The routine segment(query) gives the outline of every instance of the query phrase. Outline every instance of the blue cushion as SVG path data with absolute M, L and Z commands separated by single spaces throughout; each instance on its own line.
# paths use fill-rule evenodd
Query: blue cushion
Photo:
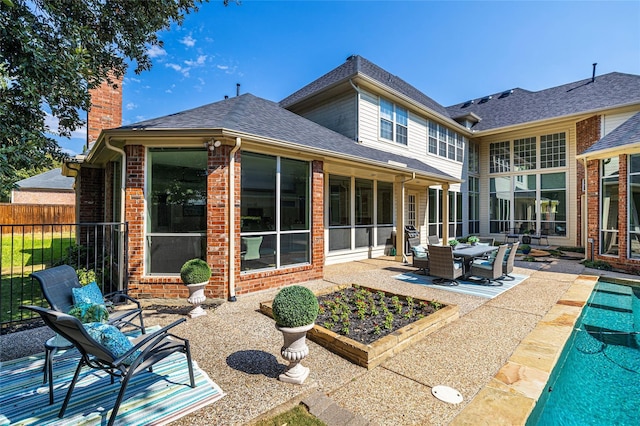
M 127 336 L 114 326 L 97 322 L 92 322 L 94 323 L 83 324 L 88 334 L 95 340 L 111 351 L 117 359 L 133 347 Z M 124 361 L 125 364 L 130 364 L 139 356 L 141 352 L 137 350 Z
M 492 270 L 493 268 L 493 262 L 485 261 L 480 261 L 474 260 L 473 265 L 473 266 L 478 267 L 483 269 Z
M 72 288 L 72 292 L 73 300 L 74 304 L 86 303 L 91 305 L 104 304 L 104 299 L 102 294 L 96 282 L 91 282 L 91 283 L 79 288 Z
M 107 322 L 109 317 L 109 312 L 104 304 L 91 304 L 82 302 L 75 305 L 70 309 L 68 313 L 73 316 L 79 319 L 82 323 L 101 322 Z
M 418 258 L 423 258 L 429 256 L 427 255 L 427 251 L 424 247 L 420 246 L 414 246 L 413 248 L 412 246 L 413 255 Z

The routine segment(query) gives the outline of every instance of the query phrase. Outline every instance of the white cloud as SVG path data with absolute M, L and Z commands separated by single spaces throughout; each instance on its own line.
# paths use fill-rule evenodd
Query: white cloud
M 147 51 L 147 53 L 149 57 L 154 58 L 163 56 L 167 55 L 167 52 L 161 47 L 156 45 L 152 45 Z
M 58 135 L 59 119 L 46 111 L 45 124 L 49 130 L 49 133 L 53 135 Z M 86 124 L 79 128 L 78 128 L 71 133 L 71 139 L 82 139 L 86 140 L 87 131 Z
M 200 83 L 200 85 L 205 85 L 206 83 L 204 79 L 200 78 L 198 78 L 198 79 Z
M 172 84 L 169 88 L 165 90 L 165 93 L 173 93 L 173 89 L 177 86 L 174 84 Z
M 189 77 L 189 73 L 190 69 L 189 67 L 183 67 L 177 64 L 170 63 L 166 63 L 165 66 L 173 69 L 178 72 L 179 72 L 185 77 Z
M 228 66 L 222 65 L 217 65 L 217 68 L 221 70 L 228 70 L 229 68 Z
M 196 41 L 196 39 L 192 38 L 191 35 L 187 35 L 189 36 L 186 36 L 179 42 L 189 47 L 193 47 L 195 45 Z
M 126 104 L 126 109 L 128 110 L 132 110 L 138 107 L 137 106 L 135 103 L 131 102 L 130 102 Z
M 190 67 L 192 67 L 201 66 L 205 64 L 207 57 L 207 55 L 201 55 L 199 56 L 198 56 L 197 60 L 193 61 L 189 60 L 185 60 L 184 63 Z

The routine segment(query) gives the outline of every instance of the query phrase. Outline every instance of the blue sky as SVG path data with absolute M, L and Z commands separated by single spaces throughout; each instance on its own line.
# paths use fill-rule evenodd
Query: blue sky
M 405 80 L 445 107 L 450 105 L 517 87 L 535 91 L 591 77 L 592 63 L 597 62 L 597 75 L 616 71 L 640 75 L 640 1 L 508 1 L 267 1 L 247 0 L 224 7 L 221 0 L 202 4 L 200 11 L 188 15 L 183 25 L 160 33 L 165 48 L 152 50 L 153 69 L 138 75 L 129 70 L 125 78 L 123 92 L 123 124 L 129 124 L 222 100 L 225 95 L 235 96 L 237 83 L 241 83 L 240 92 L 278 101 L 341 64 L 352 54 L 358 54 Z M 60 140 L 60 146 L 73 153 L 81 153 L 86 137 L 80 130 L 72 140 Z

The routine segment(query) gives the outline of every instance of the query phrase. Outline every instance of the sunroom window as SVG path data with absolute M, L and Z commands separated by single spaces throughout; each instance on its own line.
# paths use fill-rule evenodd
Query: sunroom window
M 297 264 L 310 263 L 310 233 L 311 229 L 310 208 L 310 166 L 308 162 L 274 156 L 243 152 L 242 157 L 241 188 L 241 246 L 239 252 L 241 263 L 241 271 L 245 272 L 254 270 L 279 268 Z

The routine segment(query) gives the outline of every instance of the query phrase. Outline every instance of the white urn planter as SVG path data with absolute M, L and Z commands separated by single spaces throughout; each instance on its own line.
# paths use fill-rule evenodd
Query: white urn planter
M 187 285 L 189 292 L 189 296 L 187 300 L 190 303 L 194 306 L 194 309 L 189 312 L 189 317 L 194 318 L 208 314 L 200 305 L 206 300 L 206 298 L 204 291 L 208 281 L 206 282 L 191 284 Z
M 284 382 L 296 384 L 301 384 L 305 381 L 309 374 L 309 368 L 304 366 L 300 363 L 309 353 L 309 349 L 306 343 L 306 335 L 309 330 L 313 328 L 314 324 L 312 323 L 307 325 L 293 328 L 276 326 L 277 329 L 283 333 L 284 342 L 281 351 L 282 357 L 289 362 L 285 372 L 279 375 L 279 380 Z

